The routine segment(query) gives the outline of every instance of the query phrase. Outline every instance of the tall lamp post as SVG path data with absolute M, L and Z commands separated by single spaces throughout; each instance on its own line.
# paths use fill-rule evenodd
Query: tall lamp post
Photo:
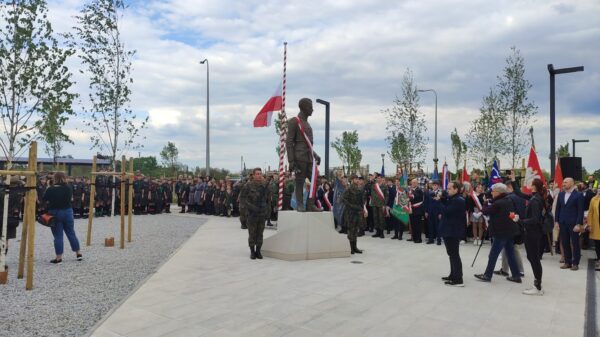
M 433 157 L 434 165 L 434 171 L 436 167 L 437 168 L 438 159 L 437 154 L 437 92 L 433 89 L 426 89 L 422 90 L 416 90 L 419 92 L 433 92 L 435 97 L 435 124 L 434 129 L 435 127 L 434 138 L 434 159 Z
M 325 176 L 329 178 L 329 147 L 330 125 L 330 102 L 320 99 L 316 99 L 316 102 L 325 106 L 326 117 L 325 126 Z
M 206 79 L 206 135 L 206 176 L 210 176 L 210 150 L 209 123 L 209 64 L 208 59 L 203 59 L 205 60 L 200 61 L 200 64 L 206 64 L 206 72 L 207 70 Z
M 384 166 L 385 166 L 384 162 L 385 154 L 382 153 L 381 155 L 382 159 L 382 174 L 385 173 L 384 170 Z
M 575 72 L 584 71 L 584 67 L 582 66 L 567 68 L 554 69 L 553 64 L 548 64 L 547 68 L 549 72 L 550 78 L 550 152 L 551 150 L 550 158 L 551 162 L 550 166 L 551 170 L 551 179 L 554 179 L 555 175 L 556 146 L 555 141 L 555 75 Z
M 576 143 L 587 143 L 590 141 L 586 139 L 587 140 L 580 140 L 572 139 L 572 148 L 573 152 L 572 156 L 575 157 L 576 157 L 575 151 L 575 147 Z

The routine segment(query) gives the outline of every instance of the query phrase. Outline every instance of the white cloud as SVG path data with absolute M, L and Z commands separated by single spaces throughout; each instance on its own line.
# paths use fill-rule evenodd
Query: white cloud
M 534 84 L 529 96 L 540 108 L 535 126 L 536 140 L 542 165 L 548 169 L 548 76 L 546 65 L 553 62 L 558 67 L 585 64 L 585 72 L 557 77 L 557 144 L 580 136 L 589 138 L 592 143 L 578 147 L 587 168 L 600 168 L 600 161 L 592 144 L 600 142 L 600 136 L 594 128 L 599 123 L 600 49 L 597 18 L 600 14 L 600 4 L 593 0 L 565 3 L 542 0 L 523 2 L 438 1 L 434 2 L 388 1 L 351 2 L 335 0 L 293 2 L 271 1 L 162 0 L 133 3 L 124 20 L 123 33 L 127 47 L 138 50 L 134 62 L 133 109 L 151 117 L 141 155 L 156 155 L 167 141 L 175 141 L 179 148 L 181 160 L 193 166 L 205 166 L 206 68 L 197 62 L 206 57 L 210 61 L 211 165 L 237 170 L 241 155 L 251 167 L 277 164 L 274 148 L 278 141 L 273 129 L 253 129 L 250 124 L 255 114 L 269 97 L 280 79 L 282 68 L 282 41 L 289 41 L 287 111 L 290 116 L 297 112 L 296 103 L 301 97 L 322 98 L 332 102 L 332 140 L 346 129 L 358 129 L 366 162 L 379 169 L 382 153 L 386 152 L 384 119 L 379 110 L 389 107 L 400 90 L 400 82 L 405 68 L 412 68 L 418 86 L 437 89 L 439 96 L 438 157 L 450 159 L 449 134 L 455 128 L 464 136 L 469 124 L 477 115 L 481 100 L 501 72 L 510 46 L 517 45 L 526 59 L 527 78 Z M 80 1 L 50 1 L 52 18 L 58 31 L 63 31 L 74 25 L 73 16 L 80 5 Z M 316 105 L 313 119 L 317 151 L 323 154 L 324 120 L 321 106 Z M 433 143 L 433 97 L 422 96 L 421 100 L 428 123 L 428 137 Z M 78 141 L 76 146 L 65 148 L 73 155 L 89 157 L 89 144 Z M 78 75 L 78 91 L 86 92 L 85 79 Z M 331 149 L 331 165 L 340 163 Z M 432 150 L 427 154 L 426 163 L 432 163 Z M 387 172 L 394 171 L 387 159 Z

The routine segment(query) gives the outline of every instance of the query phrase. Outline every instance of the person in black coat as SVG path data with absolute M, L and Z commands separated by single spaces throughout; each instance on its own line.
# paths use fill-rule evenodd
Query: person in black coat
M 541 287 L 542 275 L 541 255 L 540 250 L 540 244 L 542 236 L 542 224 L 545 210 L 548 209 L 546 202 L 548 192 L 540 179 L 535 179 L 530 188 L 532 195 L 530 196 L 523 194 L 516 188 L 516 183 L 512 182 L 515 193 L 528 200 L 524 218 L 516 217 L 517 222 L 525 227 L 525 235 L 524 242 L 527 254 L 527 258 L 531 264 L 535 279 L 533 287 L 522 292 L 527 295 L 543 295 L 543 291 Z
M 422 243 L 422 235 L 423 225 L 425 218 L 424 193 L 419 186 L 419 182 L 418 179 L 414 179 L 411 181 L 411 185 L 409 193 L 409 197 L 412 209 L 412 213 L 410 215 L 410 222 L 412 229 L 412 241 L 415 243 Z
M 490 282 L 492 278 L 495 265 L 501 251 L 505 249 L 512 276 L 506 278 L 507 280 L 521 284 L 521 276 L 515 259 L 514 250 L 514 238 L 519 231 L 518 225 L 512 220 L 516 212 L 514 204 L 508 196 L 508 190 L 505 184 L 497 183 L 492 186 L 492 203 L 482 209 L 483 214 L 490 217 L 488 230 L 493 239 L 492 246 L 490 250 L 488 262 L 485 272 L 482 274 L 476 274 L 475 277 L 480 280 L 486 282 Z
M 465 200 L 460 193 L 461 185 L 457 182 L 449 182 L 448 189 L 441 198 L 439 220 L 440 218 L 439 236 L 443 237 L 446 249 L 450 262 L 450 276 L 442 278 L 446 285 L 464 287 L 463 279 L 462 264 L 459 253 L 460 241 L 465 234 L 465 228 L 464 224 L 465 218 Z M 436 194 L 432 199 L 440 202 L 440 197 Z

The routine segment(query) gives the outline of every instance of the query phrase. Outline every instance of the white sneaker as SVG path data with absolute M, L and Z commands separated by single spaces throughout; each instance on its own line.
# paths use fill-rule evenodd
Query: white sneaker
M 479 245 L 479 240 L 477 239 L 476 238 L 473 242 L 474 245 L 477 246 Z
M 461 240 L 460 243 L 460 244 L 464 244 L 467 242 L 465 240 Z
M 528 295 L 538 296 L 542 296 L 544 293 L 544 291 L 542 290 L 538 290 L 535 286 L 531 288 L 523 291 L 523 294 Z

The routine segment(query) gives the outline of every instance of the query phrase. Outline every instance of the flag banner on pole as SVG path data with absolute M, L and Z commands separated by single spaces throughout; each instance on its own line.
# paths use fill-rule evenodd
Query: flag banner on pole
M 448 167 L 447 163 L 445 162 L 443 166 L 442 173 L 442 188 L 443 190 L 447 190 L 448 189 L 448 185 L 450 180 L 449 176 Z
M 432 176 L 432 180 L 439 180 L 439 176 L 438 172 L 437 165 L 435 165 L 434 170 Z
M 554 177 L 555 185 L 555 189 L 558 188 L 559 190 L 562 189 L 563 177 L 562 170 L 560 164 L 560 158 L 557 158 L 555 170 L 555 179 Z
M 530 187 L 535 179 L 540 179 L 544 185 L 546 185 L 546 181 L 540 166 L 537 155 L 533 146 L 532 146 L 530 150 L 528 162 L 525 175 L 524 184 L 521 189 L 523 193 L 532 194 Z
M 466 164 L 465 162 L 465 164 L 462 173 L 461 179 L 461 183 L 468 182 L 469 182 L 470 178 L 467 171 Z
M 271 125 L 271 121 L 273 112 L 280 111 L 282 110 L 282 101 L 283 97 L 282 92 L 282 87 L 280 83 L 276 91 L 273 95 L 267 102 L 256 116 L 253 123 L 254 127 L 267 127 Z
M 491 172 L 490 171 L 489 184 L 488 188 L 489 187 L 491 188 L 494 184 L 503 182 L 502 181 L 502 180 L 498 167 L 496 160 L 494 160 Z

